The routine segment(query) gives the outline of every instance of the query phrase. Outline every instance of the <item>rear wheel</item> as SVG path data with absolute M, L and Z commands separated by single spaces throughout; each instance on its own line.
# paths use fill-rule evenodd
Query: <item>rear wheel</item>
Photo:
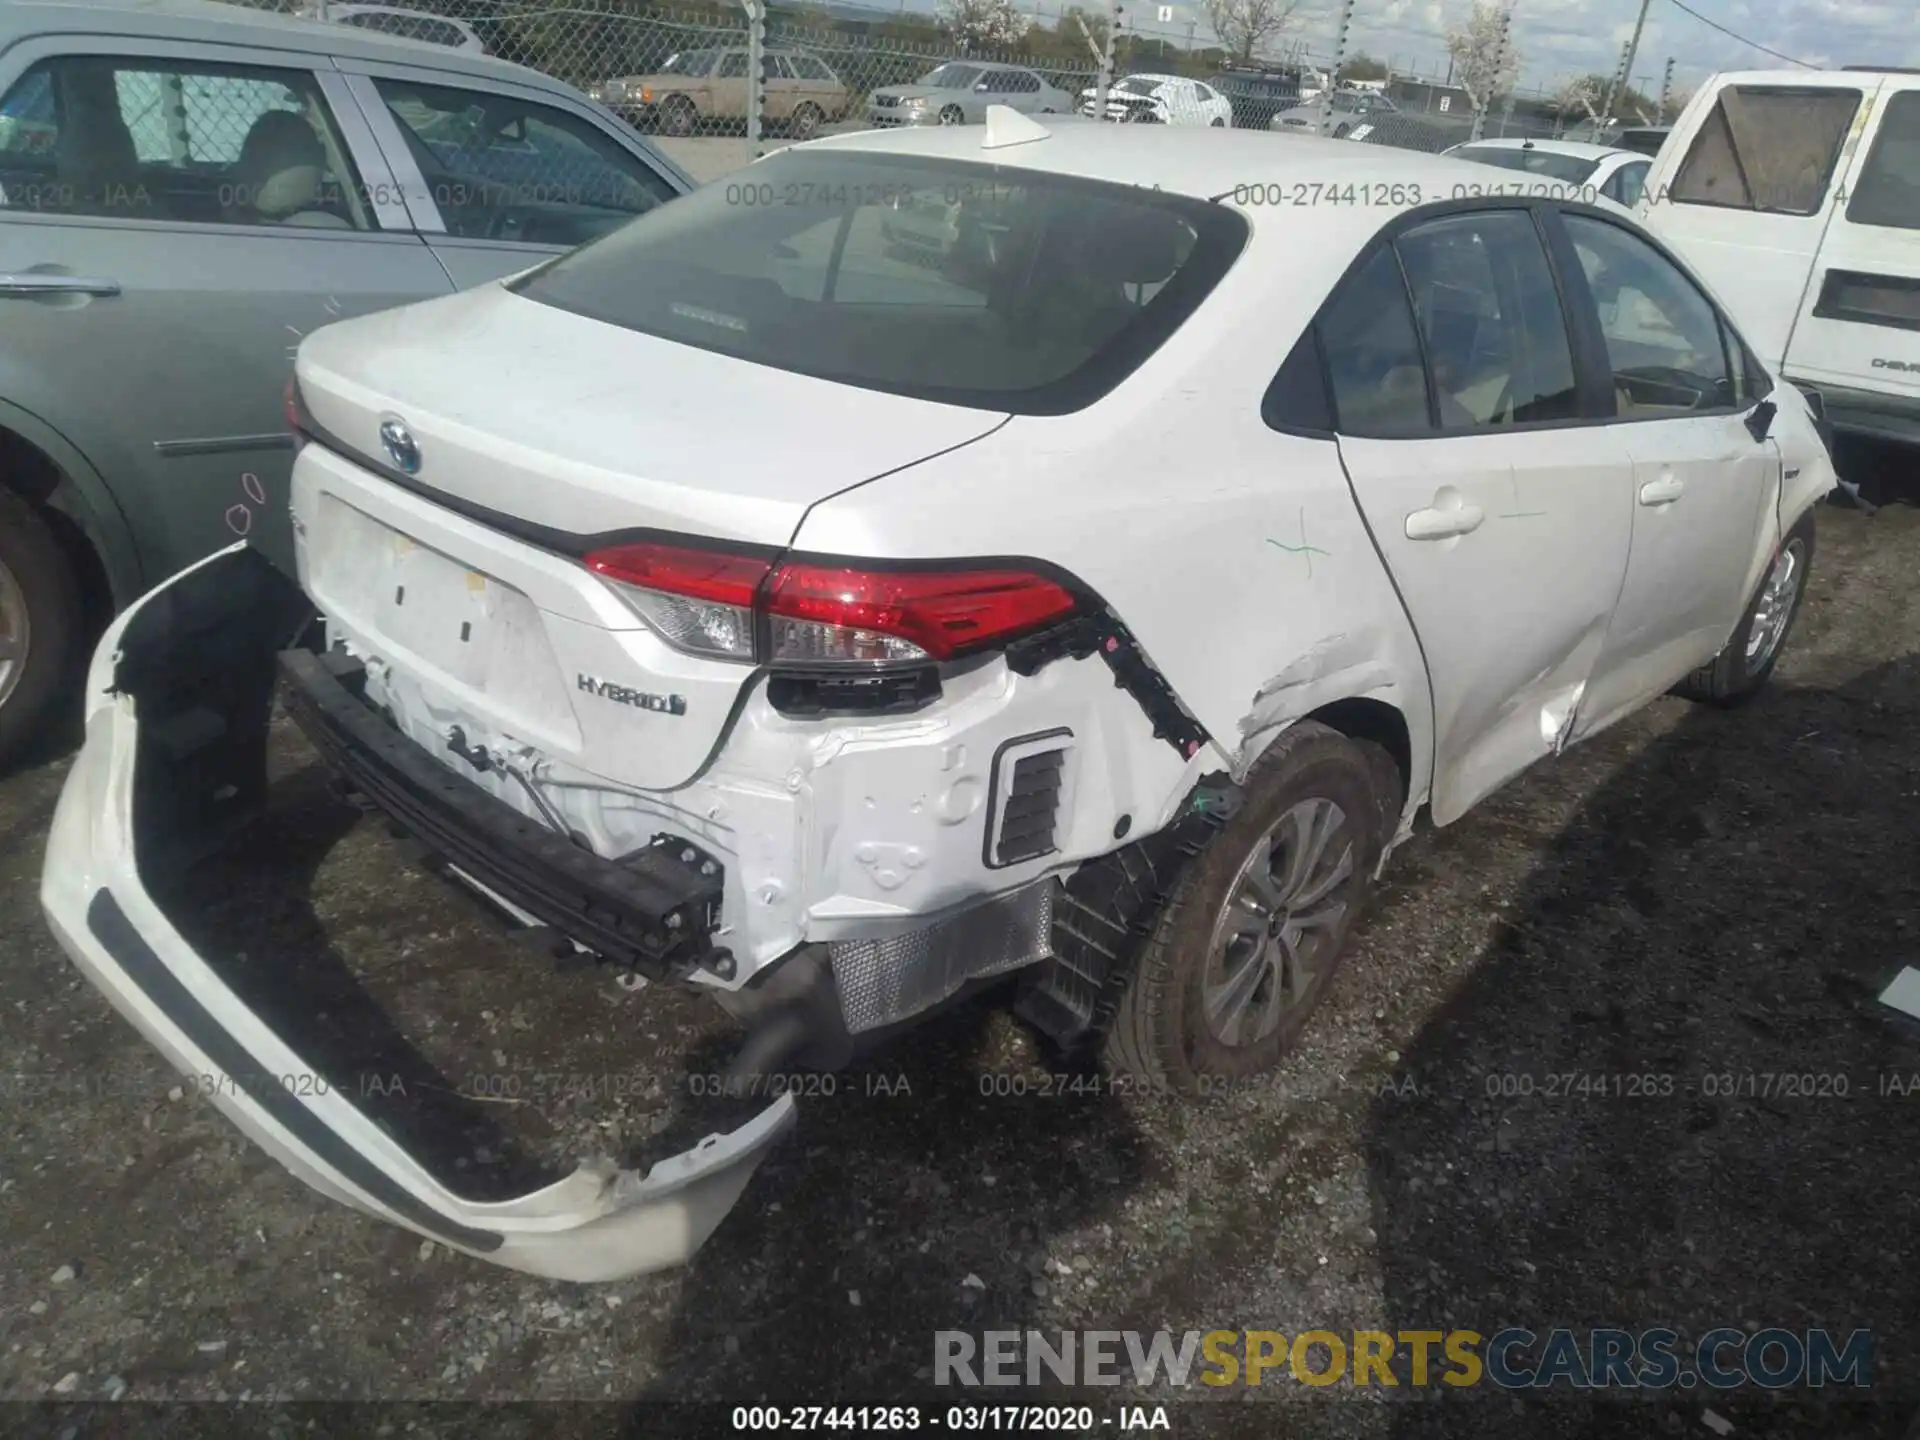
M 1300 722 L 1277 739 L 1247 777 L 1244 804 L 1183 875 L 1140 955 L 1105 1040 L 1108 1064 L 1148 1083 L 1205 1094 L 1210 1083 L 1254 1076 L 1274 1068 L 1292 1046 L 1326 994 L 1370 889 L 1398 786 L 1398 770 L 1380 747 L 1352 740 L 1316 722 Z
M 78 583 L 59 541 L 41 516 L 19 496 L 0 490 L 0 768 L 15 760 L 40 734 L 67 686 L 81 645 L 84 620 Z
M 818 131 L 823 119 L 822 112 L 812 103 L 802 103 L 794 112 L 789 124 L 789 132 L 795 139 L 802 140 L 810 138 Z
M 1815 541 L 1814 517 L 1811 511 L 1799 520 L 1783 541 L 1740 622 L 1720 654 L 1675 686 L 1673 693 L 1687 699 L 1732 708 L 1753 697 L 1769 680 L 1802 602 Z

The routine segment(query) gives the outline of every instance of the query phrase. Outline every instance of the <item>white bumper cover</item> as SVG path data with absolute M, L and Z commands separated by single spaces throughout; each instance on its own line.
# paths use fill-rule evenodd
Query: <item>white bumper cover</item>
M 783 1096 L 737 1131 L 712 1137 L 640 1174 L 605 1160 L 589 1161 L 555 1184 L 509 1200 L 479 1203 L 453 1192 L 301 1057 L 296 1048 L 261 1020 L 181 936 L 143 885 L 137 853 L 134 802 L 142 755 L 140 701 L 116 690 L 127 632 L 145 611 L 194 576 L 203 588 L 247 549 L 238 544 L 187 570 L 137 602 L 103 636 L 88 679 L 85 745 L 65 783 L 49 838 L 41 894 L 52 931 L 73 961 L 128 1019 L 238 1127 L 301 1179 L 331 1197 L 467 1253 L 528 1273 L 574 1281 L 611 1281 L 685 1262 L 734 1206 L 759 1163 L 796 1118 L 791 1096 Z M 152 625 L 140 627 L 142 643 L 152 642 Z

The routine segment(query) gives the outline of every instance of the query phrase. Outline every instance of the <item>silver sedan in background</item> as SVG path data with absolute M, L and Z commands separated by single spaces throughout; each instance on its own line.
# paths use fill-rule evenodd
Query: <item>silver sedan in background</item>
M 982 123 L 987 105 L 1001 104 L 1025 113 L 1071 113 L 1074 107 L 1072 95 L 1050 84 L 1029 68 L 997 63 L 956 60 L 945 63 L 910 84 L 883 87 L 872 92 L 868 105 L 868 123 L 875 128 L 909 125 L 952 125 Z
M 1385 95 L 1373 91 L 1338 90 L 1330 98 L 1327 111 L 1323 116 L 1321 99 L 1316 98 L 1276 114 L 1269 123 L 1269 129 L 1324 135 L 1330 138 L 1345 139 L 1358 126 L 1377 123 L 1381 116 L 1398 113 L 1399 107 Z

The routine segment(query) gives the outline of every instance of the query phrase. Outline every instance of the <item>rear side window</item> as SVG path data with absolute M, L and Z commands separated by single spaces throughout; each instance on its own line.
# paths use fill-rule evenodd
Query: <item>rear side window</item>
M 1225 206 L 1130 187 L 980 164 L 885 155 L 788 152 L 761 161 L 736 182 L 713 184 L 521 279 L 512 287 L 528 298 L 618 326 L 768 366 L 866 388 L 1017 414 L 1059 414 L 1084 407 L 1118 383 L 1163 343 L 1215 286 L 1245 244 L 1247 223 Z
M 1616 170 L 1601 188 L 1604 196 L 1630 208 L 1637 203 L 1644 189 L 1645 177 L 1651 166 L 1651 162 L 1641 161 L 1625 165 Z
M 1895 95 L 1887 105 L 1867 161 L 1862 169 L 1845 215 L 1851 223 L 1920 231 L 1920 91 L 1910 90 Z
M 1667 195 L 1673 202 L 1803 216 L 1820 212 L 1841 150 L 1863 95 L 1856 89 L 1729 87 L 1722 91 L 1680 166 Z
M 1406 438 L 1431 433 L 1429 402 L 1421 347 L 1404 279 L 1392 247 L 1382 245 L 1329 303 L 1317 321 L 1334 405 L 1336 426 L 1344 434 L 1382 438 Z

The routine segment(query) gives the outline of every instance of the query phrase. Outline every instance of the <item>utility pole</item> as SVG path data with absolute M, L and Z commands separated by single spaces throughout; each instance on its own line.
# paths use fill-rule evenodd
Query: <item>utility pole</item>
M 1666 62 L 1659 102 L 1659 106 L 1656 124 L 1664 126 L 1668 123 L 1667 115 L 1670 107 L 1675 66 L 1675 59 L 1670 56 Z
M 1117 0 L 1106 0 L 1106 31 L 1103 44 L 1092 48 L 1092 36 L 1088 34 L 1084 20 L 1078 21 L 1094 52 L 1098 65 L 1095 99 L 1095 119 L 1103 123 L 1108 118 L 1107 110 L 1112 78 L 1116 38 L 1123 10 Z
M 1326 86 L 1321 90 L 1317 130 L 1322 137 L 1329 134 L 1331 122 L 1333 97 L 1345 59 L 1355 0 L 1342 0 L 1335 34 L 1333 59 Z
M 1604 122 L 1611 118 L 1616 98 L 1625 84 L 1625 70 L 1631 47 L 1630 43 L 1623 48 L 1615 70 L 1610 78 L 1607 90 L 1603 96 L 1599 120 Z
M 741 0 L 749 19 L 748 40 L 747 134 L 750 162 L 762 158 L 762 123 L 764 111 L 765 73 L 766 59 L 764 49 L 766 9 L 765 0 Z
M 1606 118 L 1613 118 L 1615 102 L 1620 92 L 1628 83 L 1652 0 L 1642 0 L 1641 7 L 1631 36 L 1623 52 L 1623 56 L 1614 87 L 1609 92 L 1605 109 Z

